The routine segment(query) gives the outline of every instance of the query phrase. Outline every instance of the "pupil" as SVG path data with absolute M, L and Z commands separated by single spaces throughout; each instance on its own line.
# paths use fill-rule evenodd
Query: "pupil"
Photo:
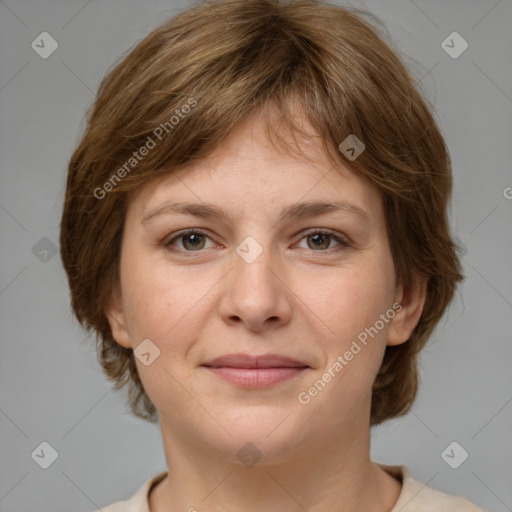
M 203 235 L 193 234 L 189 234 L 188 236 L 187 234 L 186 240 L 187 244 L 192 246 L 195 247 L 199 244 L 200 244 L 200 236 L 202 236 Z
M 325 239 L 326 239 L 328 235 L 322 234 L 321 233 L 319 234 L 313 235 L 313 243 L 316 247 L 320 247 L 324 245 L 325 245 Z M 324 243 L 321 242 L 323 241 Z

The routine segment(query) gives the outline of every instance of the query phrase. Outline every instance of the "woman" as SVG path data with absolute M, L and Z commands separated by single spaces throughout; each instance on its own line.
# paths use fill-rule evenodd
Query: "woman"
M 103 80 L 81 141 L 71 158 L 61 230 L 61 253 L 71 289 L 73 310 L 82 325 L 97 332 L 97 345 L 105 372 L 120 387 L 129 383 L 131 408 L 136 415 L 160 423 L 168 470 L 148 480 L 131 499 L 102 509 L 109 512 L 157 512 L 180 510 L 266 511 L 270 509 L 322 511 L 479 511 L 467 500 L 436 491 L 414 480 L 405 466 L 388 466 L 370 461 L 370 426 L 407 413 L 415 399 L 418 383 L 417 356 L 451 300 L 462 273 L 446 215 L 451 188 L 450 160 L 443 139 L 427 106 L 402 63 L 361 12 L 311 0 L 223 1 L 205 3 L 183 12 L 147 36 Z

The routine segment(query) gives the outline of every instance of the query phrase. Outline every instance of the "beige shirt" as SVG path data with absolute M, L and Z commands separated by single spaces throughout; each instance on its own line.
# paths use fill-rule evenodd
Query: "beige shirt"
M 390 512 L 485 512 L 464 498 L 450 495 L 426 486 L 412 478 L 410 473 L 406 466 L 394 466 L 377 464 L 383 469 L 402 482 L 402 489 L 397 502 Z M 167 470 L 147 480 L 129 501 L 119 501 L 101 509 L 104 512 L 150 512 L 148 501 L 148 494 L 152 487 L 162 480 L 167 474 Z

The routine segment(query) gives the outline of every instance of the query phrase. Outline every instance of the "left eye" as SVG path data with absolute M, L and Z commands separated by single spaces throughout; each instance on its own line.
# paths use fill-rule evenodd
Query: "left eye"
M 210 237 L 201 231 L 196 230 L 182 232 L 165 243 L 165 246 L 171 249 L 172 247 L 189 252 L 195 252 L 207 248 L 205 245 L 207 239 L 213 242 Z M 349 246 L 348 241 L 339 236 L 327 231 L 316 230 L 307 234 L 300 239 L 307 241 L 308 248 L 318 252 L 318 250 L 323 251 L 330 248 L 331 242 L 334 240 L 339 246 L 334 250 L 339 250 Z M 181 241 L 183 247 L 176 247 L 176 241 Z
M 330 243 L 333 239 L 339 246 L 334 250 L 339 250 L 345 247 L 349 246 L 348 242 L 344 239 L 330 232 L 324 231 L 315 231 L 307 234 L 300 240 L 311 240 L 307 242 L 308 248 L 315 250 L 318 249 L 324 250 L 330 248 Z

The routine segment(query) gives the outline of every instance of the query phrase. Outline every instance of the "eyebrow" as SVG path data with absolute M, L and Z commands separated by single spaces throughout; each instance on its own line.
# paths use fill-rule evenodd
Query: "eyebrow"
M 279 222 L 290 219 L 303 219 L 323 215 L 334 212 L 344 211 L 357 217 L 366 223 L 370 223 L 370 218 L 365 210 L 347 201 L 337 201 L 331 202 L 318 201 L 312 202 L 294 203 L 283 207 L 279 215 Z M 167 214 L 177 214 L 190 215 L 202 218 L 213 218 L 221 220 L 229 219 L 229 214 L 219 206 L 207 203 L 178 203 L 166 202 L 151 211 L 141 219 L 141 223 L 145 223 L 154 218 L 160 215 Z

